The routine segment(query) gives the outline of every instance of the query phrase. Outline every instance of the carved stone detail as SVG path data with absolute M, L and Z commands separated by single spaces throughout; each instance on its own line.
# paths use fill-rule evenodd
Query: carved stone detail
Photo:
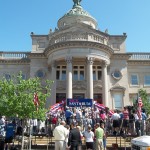
M 80 90 L 86 90 L 87 86 L 85 81 L 74 81 L 73 83 L 73 87 L 72 85 L 73 89 Z
M 61 90 L 66 90 L 66 81 L 56 81 L 56 89 Z
M 72 57 L 71 56 L 67 56 L 66 59 L 66 63 L 72 63 Z
M 99 81 L 93 81 L 93 88 L 96 89 L 102 89 L 102 81 L 101 80 Z
M 87 64 L 92 65 L 93 65 L 94 61 L 95 58 L 93 57 L 87 57 Z

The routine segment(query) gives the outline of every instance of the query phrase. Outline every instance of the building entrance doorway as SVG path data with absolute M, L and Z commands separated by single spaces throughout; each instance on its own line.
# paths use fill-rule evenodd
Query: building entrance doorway
M 84 94 L 80 93 L 74 93 L 73 96 L 74 99 L 82 99 L 86 96 Z
M 94 101 L 95 101 L 101 104 L 103 103 L 102 96 L 102 94 L 96 94 L 95 92 L 94 97 Z

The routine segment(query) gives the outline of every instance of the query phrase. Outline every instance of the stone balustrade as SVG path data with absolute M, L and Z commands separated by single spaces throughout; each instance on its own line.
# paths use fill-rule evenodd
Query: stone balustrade
M 150 54 L 148 53 L 131 53 L 130 61 L 131 60 L 150 60 Z
M 90 33 L 75 33 L 69 34 L 71 33 L 67 33 L 65 34 L 61 34 L 57 36 L 55 36 L 51 38 L 50 39 L 50 43 L 49 41 L 50 45 L 52 45 L 60 42 L 73 41 L 88 41 L 100 43 L 107 45 L 108 45 L 107 40 L 107 39 L 102 36 Z
M 0 59 L 21 59 L 26 58 L 27 60 L 28 56 L 28 52 L 0 52 Z

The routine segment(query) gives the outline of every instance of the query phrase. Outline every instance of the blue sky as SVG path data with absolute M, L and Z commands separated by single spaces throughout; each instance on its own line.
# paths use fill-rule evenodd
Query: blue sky
M 57 20 L 61 17 L 72 8 L 73 4 L 73 0 L 0 0 L 0 51 L 31 51 L 31 42 L 30 33 L 33 32 L 36 34 L 48 34 L 50 28 L 54 30 L 57 25 Z M 127 35 L 126 46 L 127 52 L 150 52 L 150 0 L 82 0 L 81 4 L 83 8 L 91 14 L 98 22 L 98 28 L 102 31 L 108 29 L 109 34 L 116 35 L 122 35 L 124 31 Z

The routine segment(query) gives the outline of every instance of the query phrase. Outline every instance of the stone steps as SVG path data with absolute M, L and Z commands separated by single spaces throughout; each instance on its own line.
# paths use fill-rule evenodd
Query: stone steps
M 125 139 L 121 137 L 117 137 L 117 138 L 112 136 L 108 136 L 110 137 L 107 137 L 107 147 L 112 147 L 112 145 L 117 143 L 119 147 L 130 147 L 130 144 L 131 138 L 129 137 Z M 55 141 L 53 137 L 51 138 L 50 138 L 43 136 L 44 137 L 38 136 L 34 137 L 33 135 L 32 140 L 32 145 L 47 145 L 48 142 L 50 146 L 51 145 L 55 145 L 54 144 Z M 85 145 L 85 141 L 83 138 L 82 143 L 84 145 Z M 18 144 L 16 140 L 15 144 Z

